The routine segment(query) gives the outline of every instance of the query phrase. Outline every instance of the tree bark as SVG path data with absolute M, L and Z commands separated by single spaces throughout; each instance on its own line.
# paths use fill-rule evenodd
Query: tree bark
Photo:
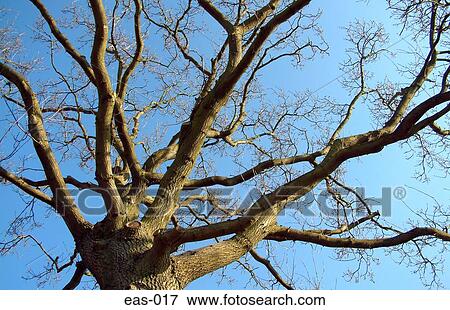
M 140 229 L 125 228 L 110 236 L 102 236 L 95 229 L 78 242 L 77 247 L 84 263 L 91 272 L 97 281 L 101 289 L 150 289 L 155 290 L 178 289 L 183 289 L 182 281 L 176 271 L 176 265 L 170 255 L 170 250 L 156 251 L 151 238 Z

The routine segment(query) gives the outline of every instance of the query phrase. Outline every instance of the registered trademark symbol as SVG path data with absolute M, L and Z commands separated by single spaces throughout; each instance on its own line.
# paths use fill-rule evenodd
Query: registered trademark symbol
M 393 192 L 393 194 L 396 199 L 403 200 L 406 196 L 406 191 L 404 187 L 396 187 Z

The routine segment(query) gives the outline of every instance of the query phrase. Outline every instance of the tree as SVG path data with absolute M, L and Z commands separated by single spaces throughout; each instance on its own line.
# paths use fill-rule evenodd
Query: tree
M 320 30 L 320 12 L 310 12 L 311 0 L 229 1 L 191 0 L 167 4 L 157 1 L 117 0 L 113 3 L 90 0 L 88 7 L 69 5 L 57 19 L 41 0 L 29 0 L 41 16 L 34 29 L 35 43 L 49 50 L 44 60 L 36 59 L 13 28 L 2 28 L 1 53 L 2 97 L 10 110 L 15 129 L 7 132 L 10 142 L 2 147 L 0 175 L 5 184 L 15 186 L 26 194 L 28 206 L 36 203 L 50 206 L 61 217 L 74 239 L 75 250 L 68 264 L 59 265 L 33 236 L 18 233 L 19 222 L 12 223 L 13 239 L 1 244 L 4 253 L 25 239 L 36 241 L 58 272 L 78 260 L 74 276 L 66 288 L 75 288 L 87 269 L 102 289 L 181 289 L 194 280 L 230 264 L 249 254 L 265 266 L 282 286 L 292 288 L 272 264 L 254 249 L 261 242 L 299 241 L 328 247 L 360 250 L 389 247 L 416 258 L 427 267 L 430 263 L 421 253 L 422 247 L 450 241 L 445 222 L 437 220 L 439 210 L 425 220 L 428 225 L 399 230 L 383 223 L 379 213 L 344 181 L 342 166 L 354 158 L 381 152 L 386 146 L 397 143 L 409 144 L 425 168 L 430 162 L 448 172 L 448 131 L 450 54 L 449 28 L 450 2 L 442 0 L 386 1 L 391 12 L 418 47 L 414 63 L 399 70 L 404 78 L 402 83 L 386 80 L 374 84 L 369 68 L 387 51 L 387 37 L 382 26 L 373 22 L 357 21 L 348 27 L 348 58 L 342 65 L 342 86 L 353 98 L 345 104 L 308 92 L 293 95 L 265 89 L 259 81 L 270 76 L 270 67 L 281 61 L 290 60 L 298 68 L 329 50 Z M 284 226 L 278 215 L 320 185 L 324 185 L 335 202 L 335 215 L 321 218 L 321 227 L 311 228 L 306 221 L 297 227 Z M 100 195 L 107 215 L 95 224 L 88 221 L 71 189 L 86 190 Z M 231 187 L 246 188 L 250 183 L 262 193 L 253 203 L 236 208 L 216 190 Z M 345 134 L 354 110 L 362 101 L 367 108 L 367 120 L 371 119 L 375 129 L 354 134 Z M 14 158 L 23 145 L 32 145 L 42 169 L 32 169 Z M 95 171 L 90 180 L 82 181 L 65 173 L 75 162 L 87 173 Z M 224 166 L 243 169 L 234 176 L 213 175 Z M 357 207 L 342 194 L 342 190 L 354 192 L 358 200 Z M 206 213 L 194 206 L 199 203 L 209 208 Z M 150 125 L 141 128 L 141 119 L 147 119 Z M 209 44 L 200 36 L 213 35 Z

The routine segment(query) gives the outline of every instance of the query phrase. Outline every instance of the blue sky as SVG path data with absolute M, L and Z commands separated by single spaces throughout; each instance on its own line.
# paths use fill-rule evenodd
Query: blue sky
M 320 22 L 324 30 L 324 35 L 330 46 L 329 56 L 318 57 L 315 62 L 307 65 L 301 70 L 292 69 L 287 63 L 269 69 L 271 74 L 263 78 L 263 83 L 290 91 L 294 91 L 308 88 L 335 98 L 339 101 L 346 102 L 348 98 L 347 92 L 340 86 L 338 79 L 341 75 L 338 64 L 342 61 L 347 45 L 343 40 L 345 33 L 343 27 L 356 18 L 373 20 L 384 23 L 390 36 L 389 48 L 394 51 L 404 48 L 406 43 L 398 36 L 385 8 L 385 2 L 373 0 L 367 5 L 362 1 L 345 0 L 337 1 L 313 1 L 313 6 L 324 9 Z M 312 288 L 317 281 L 322 289 L 419 289 L 424 287 L 418 275 L 414 273 L 414 269 L 394 262 L 399 258 L 382 250 L 377 250 L 372 253 L 379 260 L 379 264 L 372 266 L 373 280 L 346 281 L 343 275 L 348 268 L 356 268 L 355 262 L 336 262 L 334 250 L 314 246 L 299 244 L 283 244 L 274 249 L 275 253 L 280 253 L 288 274 L 294 274 L 299 288 Z M 419 189 L 427 194 L 438 198 L 441 203 L 448 203 L 450 196 L 450 183 L 447 179 L 439 177 L 439 173 L 431 171 L 431 175 L 437 176 L 425 184 L 414 179 L 416 161 L 408 160 L 402 149 L 396 145 L 385 148 L 382 153 L 352 160 L 345 165 L 347 172 L 347 183 L 352 186 L 365 187 L 367 196 L 381 197 L 382 187 L 402 187 L 406 189 L 406 196 L 404 200 L 392 199 L 392 221 L 403 227 L 409 217 L 414 217 L 410 209 L 432 207 L 434 201 L 428 196 L 414 189 Z M 0 280 L 0 289 L 34 289 L 38 287 L 36 281 L 24 279 L 30 270 L 38 273 L 47 262 L 37 247 L 30 243 L 24 246 L 19 246 L 16 251 L 0 258 L 2 273 Z M 42 218 L 42 226 L 35 229 L 33 233 L 54 256 L 67 252 L 65 259 L 73 252 L 73 243 L 62 222 L 52 211 L 40 209 L 35 211 L 38 218 Z M 220 275 L 208 275 L 190 284 L 189 289 L 225 289 L 242 288 L 248 283 L 248 276 L 234 264 L 226 268 L 228 275 L 234 280 L 224 280 L 219 283 Z M 34 45 L 29 38 L 29 30 L 37 16 L 34 8 L 25 0 L 14 1 L 0 0 L 1 5 L 10 9 L 24 35 L 24 40 L 32 49 Z M 0 222 L 0 231 L 4 233 L 10 221 L 21 209 L 21 202 L 12 187 L 2 185 L 0 188 L 3 200 Z M 363 105 L 356 110 L 354 120 L 348 125 L 347 134 L 371 128 L 367 116 L 367 111 Z M 371 68 L 379 79 L 396 74 L 391 62 L 407 60 L 385 57 L 378 66 Z M 70 269 L 58 275 L 59 281 L 50 281 L 42 287 L 49 289 L 62 287 L 74 271 Z M 447 251 L 444 273 L 440 276 L 445 288 L 450 288 L 449 260 L 450 256 Z M 72 167 L 66 174 L 78 175 L 77 167 Z M 258 271 L 264 278 L 270 278 L 261 266 Z M 53 2 L 49 7 L 50 11 L 57 12 Z M 0 104 L 0 113 L 6 113 L 5 107 Z M 45 53 L 36 49 L 35 53 L 44 55 Z M 90 286 L 87 277 L 84 285 Z M 0 132 L 4 132 L 8 128 L 0 128 Z M 27 148 L 24 153 L 33 151 Z M 437 254 L 431 251 L 430 255 Z

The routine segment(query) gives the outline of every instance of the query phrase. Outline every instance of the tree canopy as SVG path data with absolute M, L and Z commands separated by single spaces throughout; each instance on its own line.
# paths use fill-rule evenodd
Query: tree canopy
M 428 180 L 430 168 L 446 177 L 449 170 L 449 147 L 450 2 L 443 0 L 386 0 L 387 13 L 397 22 L 397 33 L 411 48 L 395 59 L 396 76 L 383 76 L 374 72 L 378 63 L 393 52 L 383 24 L 357 18 L 345 28 L 347 47 L 336 86 L 348 94 L 348 103 L 299 85 L 295 91 L 270 86 L 274 70 L 301 70 L 326 58 L 333 43 L 321 29 L 321 12 L 328 9 L 326 4 L 319 10 L 314 9 L 314 0 L 227 1 L 187 0 L 173 2 L 138 0 L 70 2 L 58 12 L 41 0 L 28 1 L 40 17 L 31 25 L 32 44 L 10 23 L 0 28 L 0 87 L 4 114 L 0 120 L 4 133 L 0 137 L 0 176 L 5 185 L 20 189 L 23 211 L 10 225 L 0 249 L 5 255 L 25 239 L 35 243 L 50 261 L 50 268 L 35 277 L 44 278 L 51 270 L 59 272 L 74 264 L 76 271 L 66 288 L 75 289 L 84 274 L 91 275 L 102 289 L 180 289 L 199 278 L 238 261 L 254 281 L 264 287 L 264 282 L 242 258 L 251 257 L 272 275 L 274 284 L 291 290 L 295 285 L 272 261 L 270 247 L 274 244 L 293 241 L 358 252 L 363 262 L 368 249 L 386 248 L 413 262 L 420 271 L 431 276 L 427 285 L 438 286 L 436 263 L 425 256 L 423 248 L 432 247 L 447 251 L 449 212 L 444 203 L 437 203 L 432 212 L 417 213 L 417 220 L 397 227 L 346 181 L 345 164 L 360 157 L 383 152 L 385 147 L 399 143 L 419 164 L 417 179 Z M 29 229 L 35 207 L 47 206 L 61 217 L 74 240 L 74 251 L 65 265 L 51 255 Z M 299 203 L 321 186 L 333 207 L 307 216 L 310 206 Z M 87 200 L 89 196 L 101 198 L 101 212 Z M 285 215 L 295 219 L 295 224 L 287 223 Z

